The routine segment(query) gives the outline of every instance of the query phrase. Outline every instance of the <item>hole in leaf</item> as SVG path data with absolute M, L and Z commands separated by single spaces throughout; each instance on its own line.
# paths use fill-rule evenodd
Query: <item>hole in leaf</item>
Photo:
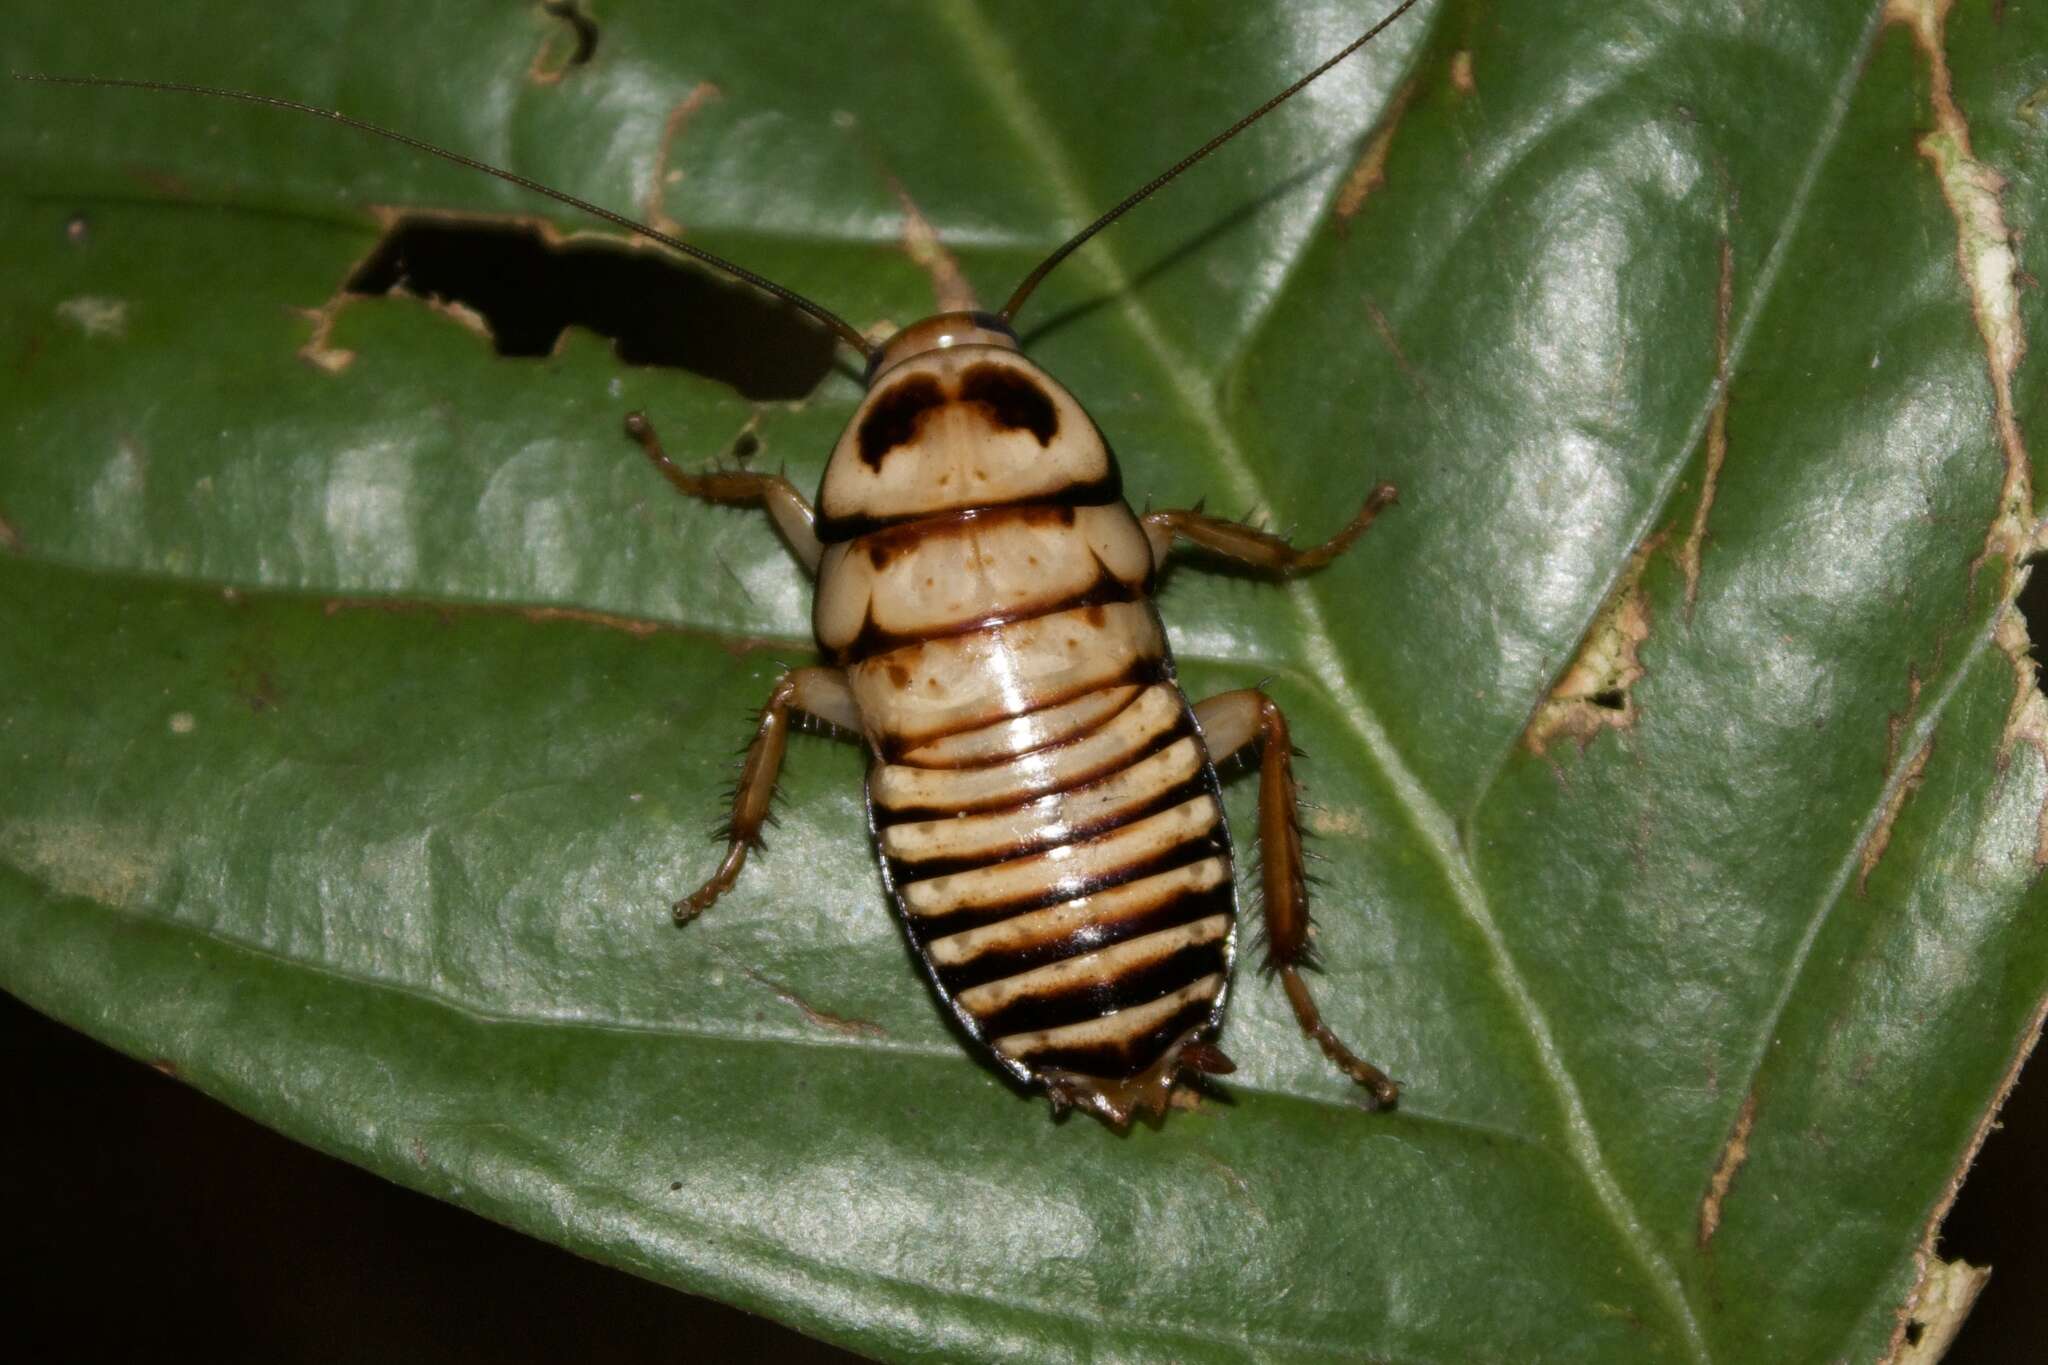
M 2033 572 L 2017 596 L 2016 604 L 2026 625 L 2029 638 L 2034 644 L 2037 658 L 2048 624 L 2048 556 L 2037 554 L 2022 560 L 2022 566 L 2031 568 Z
M 811 393 L 832 367 L 835 337 L 805 315 L 743 284 L 671 257 L 599 240 L 548 241 L 538 224 L 420 216 L 399 219 L 343 287 L 348 295 L 375 296 L 399 292 L 465 308 L 482 319 L 500 355 L 534 358 L 551 354 L 566 327 L 579 326 L 612 339 L 618 357 L 630 365 L 677 367 L 728 385 L 752 401 L 794 400 Z
M 2048 1166 L 2039 1156 L 2048 1145 L 2048 1072 L 2042 1060 L 2048 1053 L 2037 1048 L 2002 1106 L 1940 1231 L 1940 1256 L 1996 1268 L 1959 1333 L 1948 1358 L 1952 1360 L 2026 1360 L 2036 1358 L 2041 1337 L 2040 1285 L 2048 1282 L 2048 1242 L 2039 1232 L 2048 1218 Z
M 587 63 L 594 57 L 599 37 L 598 25 L 591 17 L 583 13 L 577 0 L 543 0 L 541 7 L 548 15 L 566 22 L 574 34 L 575 47 L 566 60 L 566 66 L 579 66 Z
M 1923 1326 L 1919 1321 L 1915 1320 L 1908 1323 L 1905 1330 L 1904 1337 L 1907 1344 L 1917 1346 L 1920 1342 L 1923 1335 Z
M 1607 710 L 1621 711 L 1626 709 L 1626 696 L 1620 688 L 1610 688 L 1593 693 L 1589 699 L 1592 704 Z

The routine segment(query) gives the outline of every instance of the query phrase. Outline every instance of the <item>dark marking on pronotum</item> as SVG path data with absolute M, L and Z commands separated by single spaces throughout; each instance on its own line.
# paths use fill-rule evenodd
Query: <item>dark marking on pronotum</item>
M 1044 391 L 1026 375 L 1010 368 L 989 364 L 969 367 L 960 378 L 961 401 L 981 404 L 999 430 L 1021 429 L 1029 431 L 1043 448 L 1049 446 L 1059 427 L 1056 408 Z
M 1027 430 L 1042 448 L 1048 447 L 1060 428 L 1057 411 L 1050 397 L 1029 377 L 1013 369 L 991 364 L 978 364 L 969 368 L 959 377 L 957 397 L 950 400 L 933 377 L 921 374 L 907 377 L 878 396 L 861 422 L 857 436 L 859 457 L 871 468 L 878 469 L 891 451 L 913 444 L 931 413 L 954 403 L 976 408 L 996 431 Z
M 890 451 L 913 440 L 926 413 L 944 405 L 946 399 L 937 382 L 927 375 L 915 375 L 901 381 L 876 398 L 858 430 L 859 457 L 871 468 L 878 469 Z

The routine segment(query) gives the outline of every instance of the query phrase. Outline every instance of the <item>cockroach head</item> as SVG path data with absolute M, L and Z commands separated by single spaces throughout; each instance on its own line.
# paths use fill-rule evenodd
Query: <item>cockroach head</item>
M 1018 337 L 1006 321 L 993 314 L 976 311 L 958 311 L 936 314 L 904 327 L 872 352 L 864 380 L 870 388 L 883 373 L 916 356 L 958 346 L 989 346 L 1014 351 L 1019 349 Z

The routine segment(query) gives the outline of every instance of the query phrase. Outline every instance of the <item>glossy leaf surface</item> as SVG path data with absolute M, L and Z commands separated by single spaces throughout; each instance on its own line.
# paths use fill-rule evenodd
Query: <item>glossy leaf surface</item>
M 793 746 L 781 834 L 714 914 L 677 933 L 664 906 L 706 873 L 727 764 L 781 662 L 807 657 L 808 584 L 762 517 L 677 500 L 617 432 L 634 407 L 697 463 L 746 445 L 808 487 L 860 389 L 844 361 L 798 402 L 750 402 L 724 377 L 626 364 L 582 329 L 542 359 L 503 358 L 462 314 L 397 296 L 333 302 L 393 211 L 535 215 L 517 191 L 302 118 L 190 99 L 9 85 L 0 124 L 0 538 L 0 985 L 322 1149 L 578 1250 L 891 1358 L 1876 1359 L 1893 1343 L 1924 1237 L 2048 994 L 2040 857 L 2048 732 L 2011 598 L 2034 524 L 2026 434 L 2043 426 L 2037 306 L 2013 272 L 2046 273 L 2039 12 L 1905 5 L 1481 4 L 1434 3 L 1056 275 L 1023 318 L 1028 348 L 1087 404 L 1118 450 L 1134 500 L 1264 512 L 1319 535 L 1383 477 L 1403 498 L 1351 555 L 1288 586 L 1181 565 L 1161 600 L 1192 693 L 1267 681 L 1310 756 L 1325 1013 L 1407 1085 L 1399 1113 L 1371 1117 L 1249 970 L 1232 1000 L 1229 1096 L 1128 1135 L 1046 1117 L 950 1036 L 890 923 L 862 834 L 859 754 L 821 739 Z M 644 214 L 873 326 L 921 316 L 956 268 L 988 304 L 1078 223 L 1364 26 L 1356 5 L 754 7 L 708 19 L 676 6 L 605 4 L 595 59 L 564 68 L 565 32 L 536 8 L 357 3 L 249 18 L 232 5 L 34 11 L 9 26 L 9 66 L 206 81 L 334 105 Z M 802 347 L 803 330 L 760 320 L 736 348 Z M 735 327 L 730 292 L 703 285 L 701 328 Z

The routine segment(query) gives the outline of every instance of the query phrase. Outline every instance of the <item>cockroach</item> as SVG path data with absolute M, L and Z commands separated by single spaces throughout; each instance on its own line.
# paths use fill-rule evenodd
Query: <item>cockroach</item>
M 736 469 L 689 473 L 669 458 L 645 414 L 630 414 L 625 431 L 678 492 L 706 502 L 762 506 L 816 582 L 812 625 L 824 663 L 786 670 L 773 687 L 746 752 L 717 869 L 673 910 L 686 925 L 732 887 L 762 836 L 793 720 L 808 716 L 864 743 L 871 757 L 865 800 L 883 883 L 933 991 L 970 1040 L 1019 1083 L 1046 1093 L 1056 1114 L 1078 1107 L 1117 1127 L 1162 1114 L 1176 1088 L 1235 1068 L 1217 1044 L 1235 961 L 1239 905 L 1216 765 L 1256 750 L 1266 956 L 1304 1033 L 1382 1109 L 1397 1102 L 1397 1083 L 1352 1052 L 1323 1021 L 1302 973 L 1310 958 L 1309 917 L 1288 723 L 1278 704 L 1255 688 L 1190 702 L 1181 691 L 1152 592 L 1177 540 L 1252 569 L 1283 575 L 1321 568 L 1354 543 L 1396 495 L 1389 483 L 1373 487 L 1348 525 L 1314 548 L 1191 508 L 1133 513 L 1108 444 L 1075 397 L 1023 354 L 1012 321 L 1040 282 L 1078 247 L 1370 41 L 1414 5 L 1404 0 L 1358 38 L 1103 213 L 1033 268 L 998 312 L 940 312 L 877 342 L 820 304 L 704 249 L 522 176 L 343 114 L 272 97 L 170 82 L 34 75 L 23 80 L 209 95 L 313 114 L 497 177 L 648 238 L 769 293 L 826 325 L 864 358 L 866 395 L 831 453 L 815 505 L 783 477 Z

